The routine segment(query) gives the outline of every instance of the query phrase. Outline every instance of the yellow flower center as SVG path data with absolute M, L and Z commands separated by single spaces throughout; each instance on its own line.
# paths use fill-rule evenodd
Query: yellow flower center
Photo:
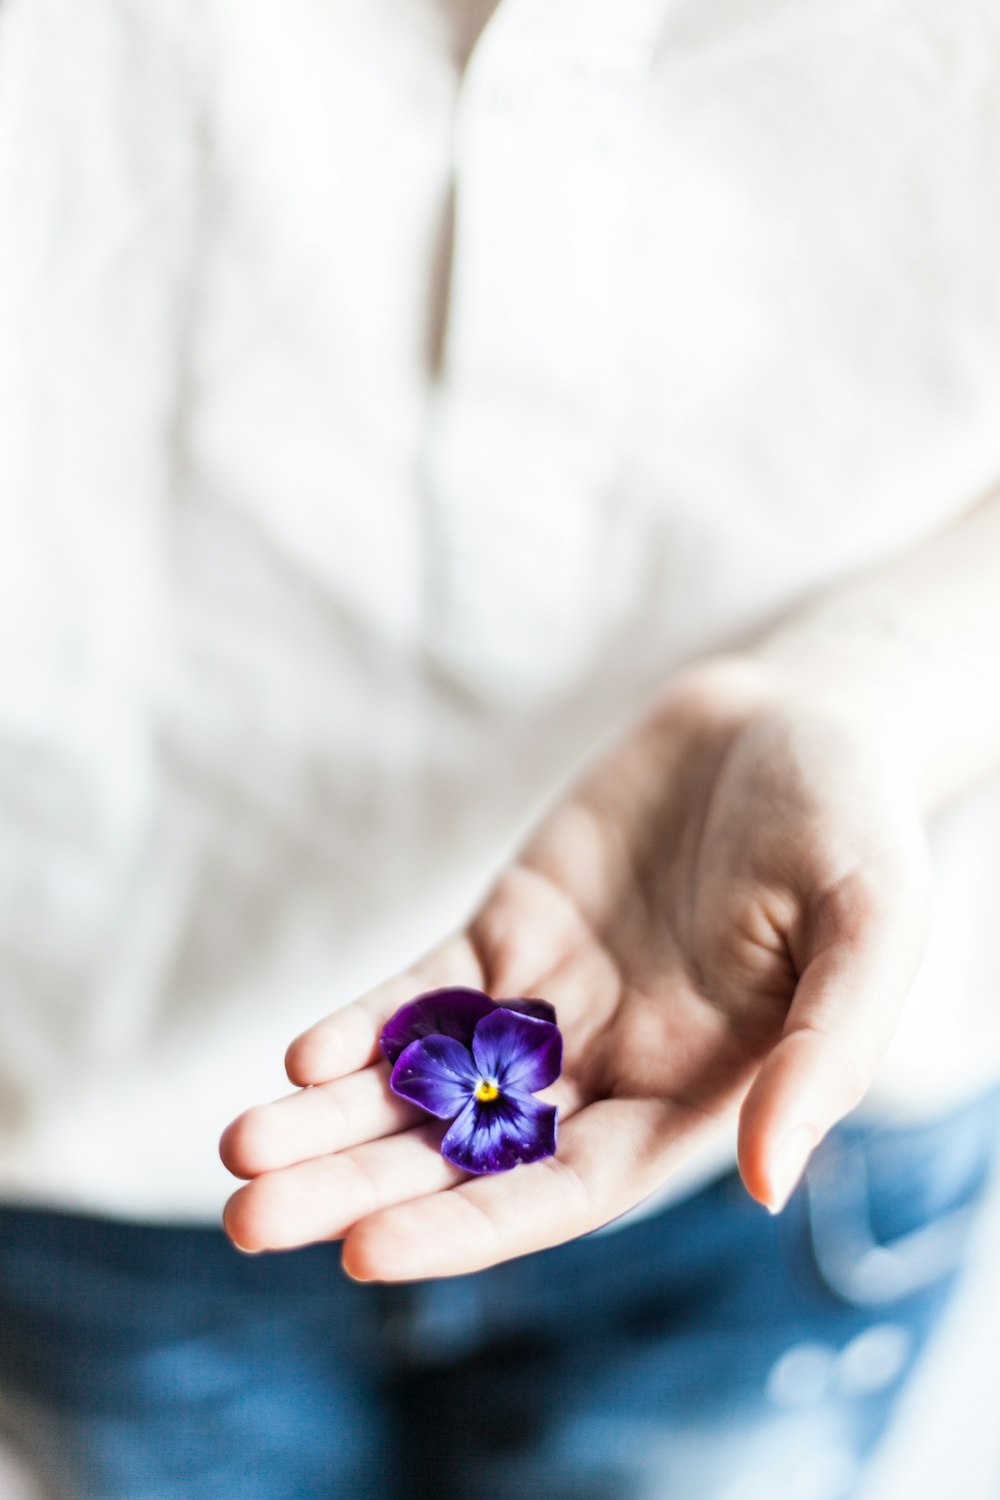
M 488 1079 L 481 1079 L 477 1084 L 475 1090 L 475 1097 L 478 1102 L 490 1102 L 496 1099 L 499 1095 L 499 1089 L 497 1084 L 494 1080 Z

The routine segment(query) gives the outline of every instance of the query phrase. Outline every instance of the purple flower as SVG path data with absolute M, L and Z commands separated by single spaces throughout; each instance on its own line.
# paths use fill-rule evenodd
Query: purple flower
M 546 1001 L 537 999 L 504 1000 L 495 1002 L 480 990 L 460 987 L 449 987 L 426 992 L 404 1006 L 393 1015 L 383 1028 L 380 1039 L 381 1048 L 391 1064 L 395 1063 L 406 1046 L 414 1040 L 431 1035 L 451 1036 L 470 1048 L 477 1023 L 499 1007 L 555 1024 L 556 1014 L 554 1007 Z
M 385 1025 L 381 1046 L 394 1065 L 390 1081 L 393 1091 L 436 1116 L 453 1121 L 441 1144 L 442 1154 L 453 1164 L 472 1173 L 494 1173 L 555 1154 L 557 1109 L 536 1099 L 533 1094 L 554 1082 L 561 1070 L 562 1037 L 547 1001 L 493 1001 L 476 990 L 453 989 L 430 992 L 404 1007 Z

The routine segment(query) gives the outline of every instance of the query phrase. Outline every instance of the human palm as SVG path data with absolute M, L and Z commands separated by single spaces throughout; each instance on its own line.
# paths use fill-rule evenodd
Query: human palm
M 251 1178 L 226 1207 L 226 1229 L 244 1249 L 277 1248 L 344 1236 L 344 1265 L 357 1277 L 394 1280 L 465 1272 L 585 1233 L 625 1211 L 655 1190 L 740 1107 L 740 1169 L 752 1194 L 779 1207 L 814 1144 L 862 1096 L 888 1038 L 922 951 L 926 861 L 916 803 L 878 746 L 828 712 L 789 704 L 763 676 L 723 662 L 685 677 L 656 712 L 552 811 L 469 925 L 408 971 L 304 1033 L 288 1050 L 288 1072 L 302 1091 L 239 1116 L 223 1137 L 223 1158 L 236 1175 Z M 473 985 L 498 998 L 537 995 L 554 1003 L 565 1041 L 563 1075 L 544 1096 L 560 1107 L 557 1155 L 503 1175 L 470 1179 L 439 1156 L 442 1126 L 392 1094 L 377 1038 L 386 1018 L 416 993 L 445 985 Z

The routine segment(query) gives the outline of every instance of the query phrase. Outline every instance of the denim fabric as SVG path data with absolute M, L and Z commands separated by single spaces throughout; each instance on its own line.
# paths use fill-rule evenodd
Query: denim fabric
M 733 1175 L 654 1217 L 470 1277 L 401 1288 L 355 1286 L 338 1271 L 336 1247 L 317 1247 L 281 1256 L 243 1258 L 215 1230 L 143 1226 L 19 1209 L 0 1210 L 0 1412 L 58 1500 L 477 1500 L 488 1494 L 521 1500 L 848 1500 L 955 1282 L 974 1207 L 987 1179 L 1000 1120 L 1000 1100 L 993 1094 L 944 1121 L 905 1130 L 848 1122 L 824 1144 L 785 1213 L 775 1220 L 749 1200 Z

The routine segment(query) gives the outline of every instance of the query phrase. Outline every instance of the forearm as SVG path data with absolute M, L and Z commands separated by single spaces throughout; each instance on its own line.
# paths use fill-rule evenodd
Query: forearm
M 750 647 L 750 655 L 763 662 L 805 700 L 841 709 L 850 721 L 875 732 L 897 758 L 901 776 L 911 774 L 923 810 L 930 815 L 1000 769 L 1000 489 L 951 526 L 886 564 L 836 585 L 764 633 Z

